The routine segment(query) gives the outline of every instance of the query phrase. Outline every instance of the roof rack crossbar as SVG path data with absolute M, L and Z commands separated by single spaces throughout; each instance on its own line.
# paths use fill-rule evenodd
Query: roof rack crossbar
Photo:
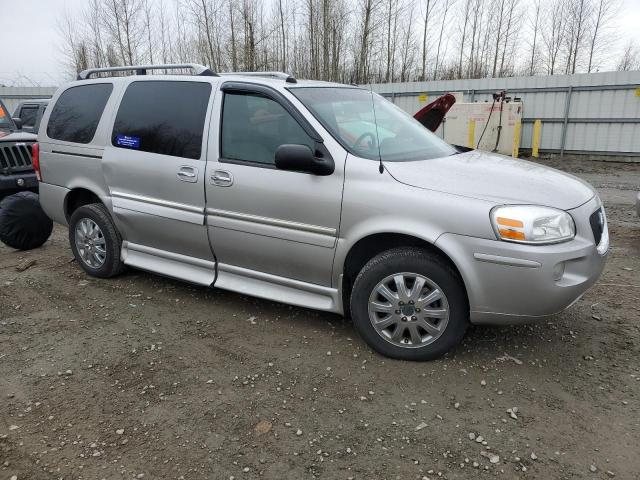
M 208 68 L 202 65 L 191 63 L 185 64 L 171 64 L 149 65 L 121 66 L 115 67 L 95 68 L 84 70 L 77 75 L 77 80 L 84 80 L 88 79 L 93 75 L 99 73 L 134 71 L 136 75 L 146 75 L 148 70 L 166 70 L 189 69 L 193 72 L 194 75 L 205 76 L 218 76 L 217 74 Z
M 276 78 L 284 80 L 288 83 L 297 83 L 297 80 L 291 75 L 283 72 L 271 71 L 262 72 L 252 71 L 242 71 L 238 72 L 221 72 L 220 75 L 226 75 L 251 76 L 272 78 Z

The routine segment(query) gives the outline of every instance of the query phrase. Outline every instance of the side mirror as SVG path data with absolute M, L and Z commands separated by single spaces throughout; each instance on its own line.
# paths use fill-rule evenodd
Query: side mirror
M 278 169 L 290 171 L 304 172 L 322 176 L 330 175 L 334 172 L 335 166 L 334 162 L 328 153 L 321 157 L 316 157 L 312 151 L 307 145 L 293 144 L 283 144 L 278 147 L 275 153 L 275 164 Z
M 12 119 L 18 130 L 21 130 L 23 127 L 23 121 L 18 117 L 12 117 Z

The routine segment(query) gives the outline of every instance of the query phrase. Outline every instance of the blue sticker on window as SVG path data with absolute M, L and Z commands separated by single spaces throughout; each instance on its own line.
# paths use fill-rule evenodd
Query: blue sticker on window
M 134 136 L 130 136 L 118 134 L 115 140 L 116 145 L 122 147 L 138 149 L 140 148 L 140 137 Z

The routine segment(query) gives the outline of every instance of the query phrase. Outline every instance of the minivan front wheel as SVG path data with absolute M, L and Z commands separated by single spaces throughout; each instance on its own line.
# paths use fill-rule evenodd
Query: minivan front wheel
M 69 242 L 77 262 L 89 275 L 102 278 L 109 278 L 120 273 L 125 269 L 120 257 L 122 241 L 121 237 L 104 205 L 96 203 L 82 206 L 75 210 L 71 216 L 69 223 Z
M 464 286 L 457 272 L 438 256 L 425 250 L 414 248 L 398 248 L 381 253 L 366 264 L 355 280 L 351 300 L 351 312 L 355 325 L 367 343 L 379 353 L 394 358 L 410 360 L 428 360 L 440 357 L 459 343 L 464 336 L 468 323 L 468 304 Z

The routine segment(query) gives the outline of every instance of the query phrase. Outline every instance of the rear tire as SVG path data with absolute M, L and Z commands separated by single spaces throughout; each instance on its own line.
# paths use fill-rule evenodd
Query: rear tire
M 464 285 L 458 273 L 438 255 L 419 248 L 396 248 L 382 253 L 372 259 L 364 266 L 355 280 L 350 302 L 351 314 L 355 325 L 364 340 L 375 350 L 383 355 L 393 358 L 417 361 L 431 360 L 442 356 L 460 343 L 464 337 L 469 321 L 469 306 Z
M 96 203 L 82 206 L 75 210 L 71 216 L 69 223 L 69 240 L 71 248 L 78 263 L 89 275 L 101 278 L 108 278 L 120 274 L 125 268 L 121 258 L 122 237 L 115 226 L 112 219 L 104 205 Z

